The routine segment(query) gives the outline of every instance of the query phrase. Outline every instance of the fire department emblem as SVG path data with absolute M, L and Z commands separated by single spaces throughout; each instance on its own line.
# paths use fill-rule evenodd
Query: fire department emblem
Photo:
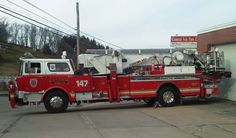
M 37 86 L 38 82 L 38 80 L 36 79 L 30 79 L 30 85 L 33 89 L 34 88 Z

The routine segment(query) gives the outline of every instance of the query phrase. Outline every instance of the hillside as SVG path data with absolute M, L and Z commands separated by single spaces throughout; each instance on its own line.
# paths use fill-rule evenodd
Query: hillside
M 33 54 L 37 58 L 57 58 L 56 54 L 55 56 L 50 54 L 55 52 L 59 55 L 61 55 L 62 51 L 67 51 L 67 58 L 74 59 L 76 58 L 75 52 L 77 41 L 77 36 L 73 34 L 69 35 L 59 35 L 60 33 L 55 30 L 51 30 L 47 28 L 39 28 L 35 26 L 26 24 L 13 23 L 9 23 L 5 20 L 0 19 L 0 76 L 11 75 L 16 75 L 18 71 L 19 63 L 19 59 L 25 52 L 29 52 Z M 80 38 L 80 53 L 84 53 L 88 49 L 102 49 L 109 48 L 109 46 L 101 44 L 94 39 L 96 38 L 90 38 L 82 35 Z M 39 51 L 33 52 L 33 49 L 40 49 Z M 31 48 L 27 48 L 29 45 Z M 42 54 L 46 52 L 48 54 Z
M 32 52 L 34 51 L 30 48 L 28 48 L 20 46 L 12 45 L 14 46 L 9 46 L 4 50 L 0 50 L 0 76 L 17 75 L 19 67 L 19 59 L 25 52 L 29 52 L 33 54 L 35 57 L 40 58 L 58 58 L 58 56 L 54 55 L 46 55 L 40 51 Z

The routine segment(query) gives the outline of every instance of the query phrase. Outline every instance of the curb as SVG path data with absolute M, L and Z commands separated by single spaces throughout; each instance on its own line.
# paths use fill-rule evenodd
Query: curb
M 0 91 L 0 96 L 7 96 L 8 94 L 8 92 L 6 91 Z

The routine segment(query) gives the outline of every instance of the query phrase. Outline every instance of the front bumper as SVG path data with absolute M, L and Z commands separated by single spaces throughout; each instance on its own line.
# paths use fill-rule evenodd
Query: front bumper
M 12 81 L 9 81 L 9 98 L 10 106 L 12 109 L 15 108 L 16 105 L 22 106 L 23 105 L 28 105 L 30 103 L 40 103 L 42 99 L 43 93 L 45 92 L 28 92 L 18 91 L 17 93 L 17 89 L 15 85 L 14 86 L 14 81 L 10 80 Z
M 10 106 L 12 109 L 15 108 L 16 102 L 15 95 L 15 91 L 14 82 L 15 81 L 11 80 L 9 82 L 9 96 Z

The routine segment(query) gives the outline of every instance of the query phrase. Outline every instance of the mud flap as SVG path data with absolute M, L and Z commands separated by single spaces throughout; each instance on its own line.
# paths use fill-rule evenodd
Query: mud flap
M 14 109 L 16 104 L 15 98 L 15 94 L 14 83 L 11 79 L 9 82 L 9 99 L 11 108 Z

